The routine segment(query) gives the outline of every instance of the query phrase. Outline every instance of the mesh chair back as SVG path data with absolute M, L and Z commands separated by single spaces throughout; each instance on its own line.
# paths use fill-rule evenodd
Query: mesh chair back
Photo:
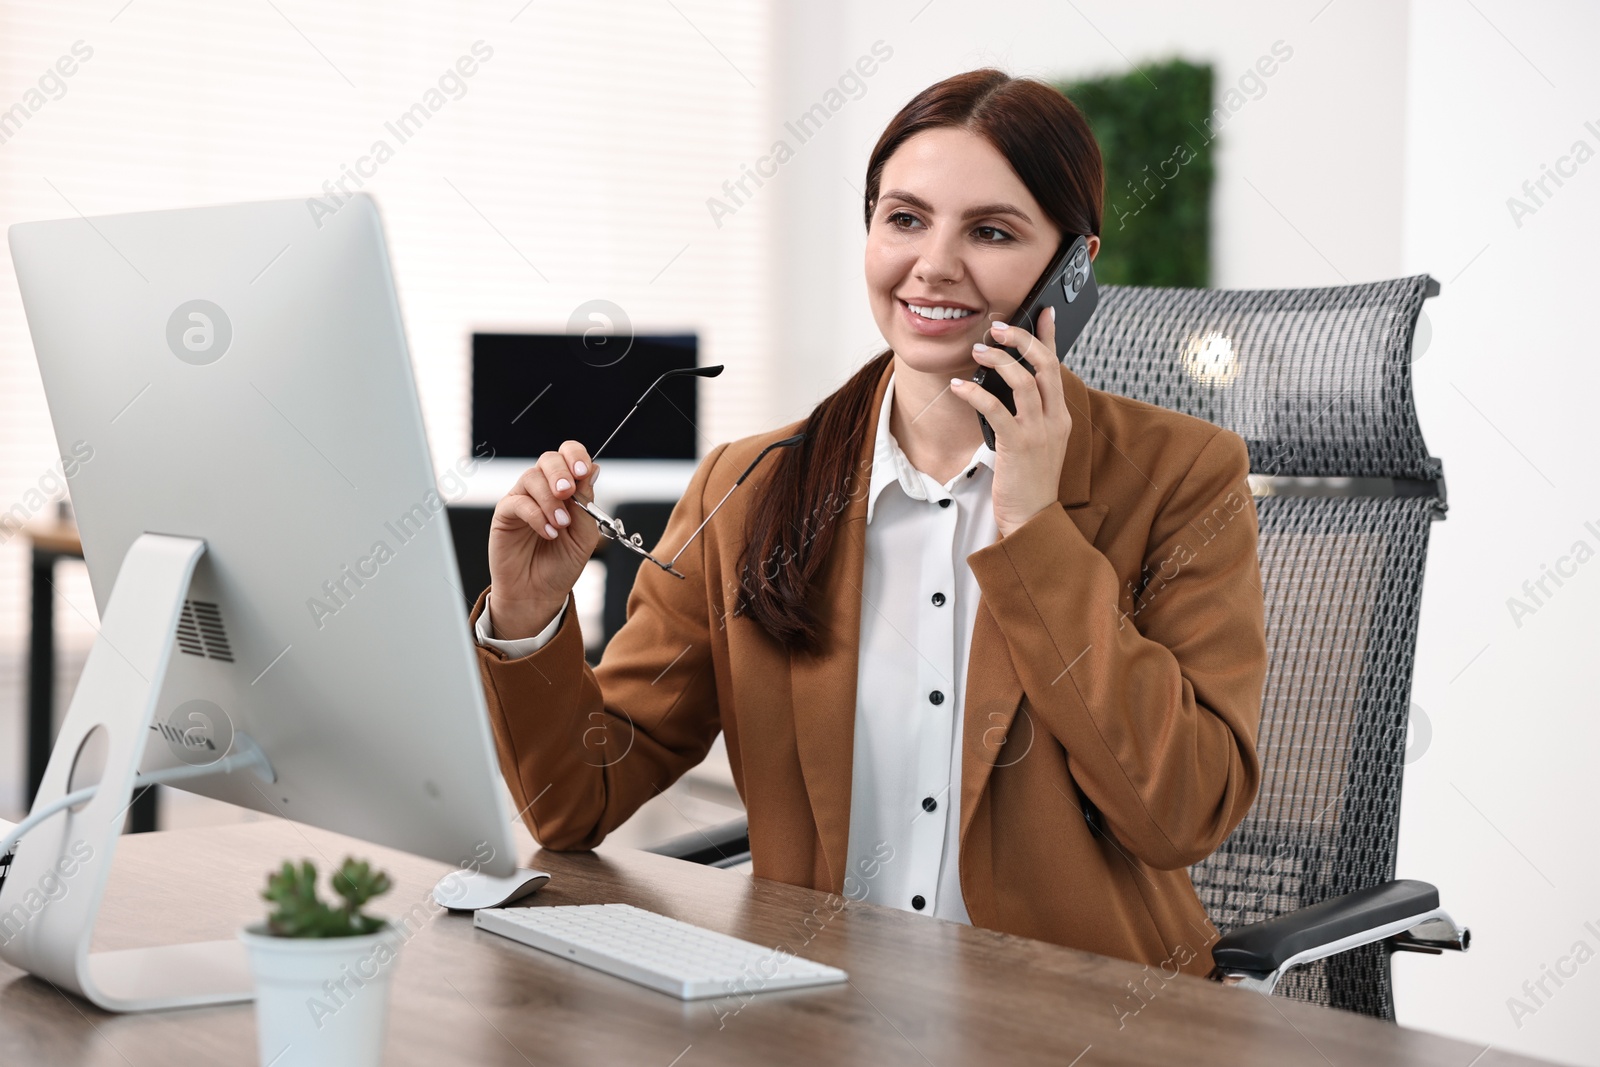
M 1268 919 L 1340 894 L 1390 880 L 1394 873 L 1403 762 L 1423 570 L 1431 521 L 1444 513 L 1442 467 L 1427 451 L 1417 422 L 1411 385 L 1412 340 L 1422 303 L 1434 288 L 1426 274 L 1382 282 L 1317 289 L 1236 291 L 1105 286 L 1099 309 L 1066 361 L 1090 386 L 1198 416 L 1239 433 L 1248 443 L 1257 495 L 1269 660 L 1258 746 L 1264 766 L 1260 796 L 1246 819 L 1216 853 L 1190 869 L 1197 890 L 1220 930 Z M 1388 952 L 1380 943 L 1292 971 L 1277 989 L 1282 995 L 1392 1019 Z

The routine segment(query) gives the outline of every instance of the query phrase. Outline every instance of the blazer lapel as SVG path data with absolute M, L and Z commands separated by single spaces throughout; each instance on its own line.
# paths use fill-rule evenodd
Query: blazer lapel
M 1009 766 L 1021 760 L 1035 743 L 1040 743 L 1040 725 L 1026 715 L 1019 724 L 1018 713 L 1024 693 L 998 623 L 980 599 L 974 625 L 964 705 L 960 838 L 964 841 L 980 799 L 995 768 Z M 1087 388 L 1080 378 L 1062 366 L 1064 392 L 1073 421 L 1058 490 L 1060 502 L 1086 540 L 1093 543 L 1108 510 L 1105 504 L 1090 504 L 1089 497 L 1094 428 L 1090 419 Z
M 879 379 L 871 409 L 872 413 L 835 535 L 815 606 L 825 628 L 818 654 L 790 653 L 790 676 L 795 735 L 803 775 L 835 893 L 842 891 L 847 862 L 853 766 L 854 728 L 865 551 L 867 489 L 869 485 L 877 415 L 892 372 L 892 364 Z

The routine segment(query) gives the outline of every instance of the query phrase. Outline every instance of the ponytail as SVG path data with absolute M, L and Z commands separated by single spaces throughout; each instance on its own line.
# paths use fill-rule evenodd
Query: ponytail
M 805 443 L 779 452 L 776 468 L 749 516 L 746 545 L 740 563 L 739 613 L 748 615 L 779 643 L 794 651 L 816 652 L 821 644 L 820 621 L 809 600 L 830 555 L 844 501 L 858 489 L 857 480 L 866 474 L 853 471 L 873 418 L 872 404 L 880 381 L 893 358 L 892 351 L 886 350 L 868 362 L 840 388 L 817 405 L 804 424 Z

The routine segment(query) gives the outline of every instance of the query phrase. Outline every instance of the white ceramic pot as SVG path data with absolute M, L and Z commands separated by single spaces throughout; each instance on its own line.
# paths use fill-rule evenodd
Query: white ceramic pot
M 334 938 L 288 938 L 269 935 L 264 923 L 241 929 L 239 936 L 249 951 L 254 982 L 260 1064 L 275 1067 L 378 1067 L 384 1043 L 390 982 L 401 943 L 397 930 L 388 924 L 374 934 Z

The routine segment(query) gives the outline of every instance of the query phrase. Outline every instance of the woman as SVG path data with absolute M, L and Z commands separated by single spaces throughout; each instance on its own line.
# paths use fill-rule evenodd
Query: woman
M 472 613 L 502 771 L 533 834 L 549 849 L 588 849 L 705 756 L 720 729 L 747 813 L 755 875 L 1202 975 L 1215 934 L 1184 870 L 1216 848 L 1247 812 L 1259 784 L 1255 744 L 1266 659 L 1254 513 L 1242 439 L 1204 421 L 1090 389 L 1055 359 L 1053 322 L 1034 335 L 1005 323 L 1062 243 L 1082 233 L 1097 254 L 1104 182 L 1098 148 L 1078 109 L 1045 84 L 983 69 L 952 77 L 920 93 L 891 121 L 870 157 L 865 189 L 867 290 L 888 348 L 797 424 L 717 447 L 701 462 L 661 542 L 675 552 L 764 447 L 803 429 L 806 442 L 768 456 L 678 562 L 686 580 L 644 565 L 628 601 L 628 619 L 591 672 L 567 595 L 599 537 L 593 520 L 566 501 L 590 501 L 598 468 L 579 441 L 544 454 L 497 507 L 489 545 L 492 583 Z M 982 365 L 1015 389 L 1016 416 L 969 380 Z M 990 343 L 1026 351 L 1037 379 Z M 984 447 L 977 413 L 993 424 L 996 448 Z

